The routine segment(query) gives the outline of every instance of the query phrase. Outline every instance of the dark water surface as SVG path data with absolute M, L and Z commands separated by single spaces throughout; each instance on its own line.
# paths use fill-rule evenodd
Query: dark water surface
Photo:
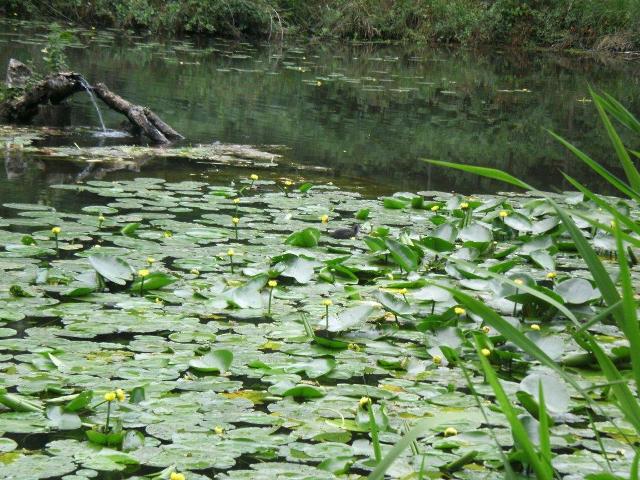
M 148 105 L 187 137 L 186 144 L 215 142 L 286 146 L 285 157 L 299 164 L 328 167 L 321 179 L 357 185 L 370 193 L 387 193 L 402 190 L 453 190 L 468 193 L 508 188 L 468 175 L 427 166 L 420 158 L 432 158 L 502 168 L 537 186 L 550 190 L 568 188 L 559 171 L 564 170 L 598 190 L 605 187 L 551 138 L 545 129 L 555 130 L 603 162 L 614 160 L 592 104 L 588 100 L 588 84 L 613 94 L 634 112 L 640 111 L 640 62 L 608 57 L 598 58 L 523 51 L 444 49 L 428 47 L 330 44 L 296 45 L 265 44 L 261 45 L 197 38 L 162 43 L 131 34 L 112 31 L 77 30 L 78 45 L 68 50 L 70 68 L 83 73 L 89 82 L 103 81 L 114 91 L 135 102 Z M 79 167 L 59 162 L 43 166 L 27 165 L 18 173 L 0 167 L 0 201 L 37 201 L 45 184 L 74 180 Z M 41 59 L 47 31 L 40 25 L 3 22 L 0 26 L 0 63 L 2 70 L 11 56 L 22 60 Z M 236 175 L 235 170 L 213 172 L 187 161 L 176 165 L 165 160 L 145 165 L 140 172 L 112 172 L 105 179 L 136 176 L 157 176 L 174 180 Z M 78 93 L 72 100 L 71 125 L 98 128 L 98 118 L 87 96 Z M 86 136 L 55 138 L 57 145 L 132 143 L 134 139 L 108 139 Z M 107 128 L 118 129 L 123 120 L 121 116 L 102 108 Z M 302 171 L 297 179 L 318 180 L 320 173 Z

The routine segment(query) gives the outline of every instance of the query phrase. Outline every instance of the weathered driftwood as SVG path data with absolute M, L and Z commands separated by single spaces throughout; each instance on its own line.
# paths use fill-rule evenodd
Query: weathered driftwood
M 58 104 L 71 95 L 75 93 L 83 90 L 80 74 L 70 72 L 61 72 L 56 74 L 50 75 L 35 84 L 25 92 L 0 104 L 0 117 L 3 121 L 13 123 L 29 123 L 36 116 L 39 111 L 39 106 L 47 104 Z
M 40 81 L 36 82 L 32 86 L 28 86 L 28 82 L 31 76 L 31 72 L 23 63 L 11 58 L 7 71 L 7 85 L 11 88 L 26 89 L 21 94 L 0 104 L 0 120 L 9 123 L 30 123 L 39 112 L 41 105 L 58 104 L 74 93 L 84 90 L 89 88 L 110 108 L 126 116 L 135 128 L 149 137 L 156 144 L 166 144 L 174 140 L 184 138 L 149 108 L 131 103 L 108 89 L 104 84 L 100 83 L 93 87 L 89 86 L 80 74 L 73 72 L 61 72 L 50 75 Z
M 102 83 L 98 83 L 93 88 L 94 93 L 108 106 L 112 109 L 124 115 L 129 119 L 131 123 L 137 127 L 156 143 L 163 144 L 184 137 L 163 121 L 149 108 L 133 104 L 116 94 L 112 92 Z

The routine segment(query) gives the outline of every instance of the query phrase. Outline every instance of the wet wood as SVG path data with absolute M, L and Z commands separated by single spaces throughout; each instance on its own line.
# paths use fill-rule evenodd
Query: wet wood
M 38 114 L 40 105 L 53 104 L 58 104 L 75 93 L 83 90 L 79 74 L 71 72 L 61 72 L 49 76 L 38 82 L 21 94 L 0 104 L 0 119 L 9 123 L 29 123 Z
M 92 87 L 87 84 L 79 73 L 71 72 L 61 72 L 51 75 L 29 86 L 31 73 L 25 65 L 11 58 L 7 72 L 7 83 L 9 87 L 17 90 L 13 97 L 0 104 L 0 121 L 11 123 L 30 123 L 39 112 L 41 106 L 60 103 L 73 94 L 89 88 L 110 108 L 126 116 L 137 131 L 143 133 L 156 144 L 168 144 L 175 140 L 185 138 L 176 131 L 148 107 L 134 104 L 108 89 L 105 84 L 99 83 Z
M 173 140 L 185 138 L 163 121 L 160 117 L 147 107 L 134 104 L 123 98 L 111 91 L 102 83 L 98 83 L 93 88 L 94 93 L 108 106 L 112 109 L 126 116 L 132 124 L 138 128 L 156 143 L 161 144 L 169 143 Z

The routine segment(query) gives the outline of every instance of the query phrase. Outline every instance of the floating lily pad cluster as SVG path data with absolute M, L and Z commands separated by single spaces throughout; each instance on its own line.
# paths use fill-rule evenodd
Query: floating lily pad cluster
M 493 365 L 534 438 L 539 388 L 541 384 L 552 426 L 553 467 L 563 479 L 580 479 L 609 463 L 613 472 L 626 476 L 633 457 L 634 432 L 604 395 L 597 414 L 559 377 L 539 365 L 455 301 L 449 288 L 461 288 L 502 314 L 585 387 L 606 383 L 593 360 L 572 338 L 563 308 L 583 319 L 599 310 L 601 297 L 554 212 L 544 199 L 515 194 L 471 197 L 434 192 L 404 193 L 374 200 L 328 185 L 283 186 L 254 176 L 223 186 L 194 181 L 172 183 L 156 178 L 61 185 L 52 188 L 79 191 L 88 202 L 79 210 L 57 210 L 42 204 L 4 203 L 0 222 L 0 422 L 0 459 L 3 479 L 45 478 L 90 479 L 114 471 L 121 477 L 260 479 L 364 478 L 387 451 L 417 422 L 429 418 L 429 427 L 386 473 L 393 478 L 445 477 L 503 479 L 501 451 L 517 450 L 507 423 L 481 370 L 471 335 L 484 334 L 482 353 Z M 611 221 L 578 196 L 557 195 L 605 257 L 611 254 L 613 239 L 590 228 L 583 215 L 599 215 L 603 224 Z M 621 332 L 613 325 L 600 323 L 589 326 L 613 360 L 623 366 L 631 354 Z M 524 290 L 540 291 L 556 300 L 555 307 Z M 615 279 L 617 270 L 614 258 L 606 265 Z

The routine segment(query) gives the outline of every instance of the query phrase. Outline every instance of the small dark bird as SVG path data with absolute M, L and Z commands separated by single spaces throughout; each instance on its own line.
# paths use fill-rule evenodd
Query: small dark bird
M 327 233 L 331 236 L 336 239 L 349 239 L 357 236 L 360 230 L 360 225 L 356 223 L 349 228 L 338 228 Z

